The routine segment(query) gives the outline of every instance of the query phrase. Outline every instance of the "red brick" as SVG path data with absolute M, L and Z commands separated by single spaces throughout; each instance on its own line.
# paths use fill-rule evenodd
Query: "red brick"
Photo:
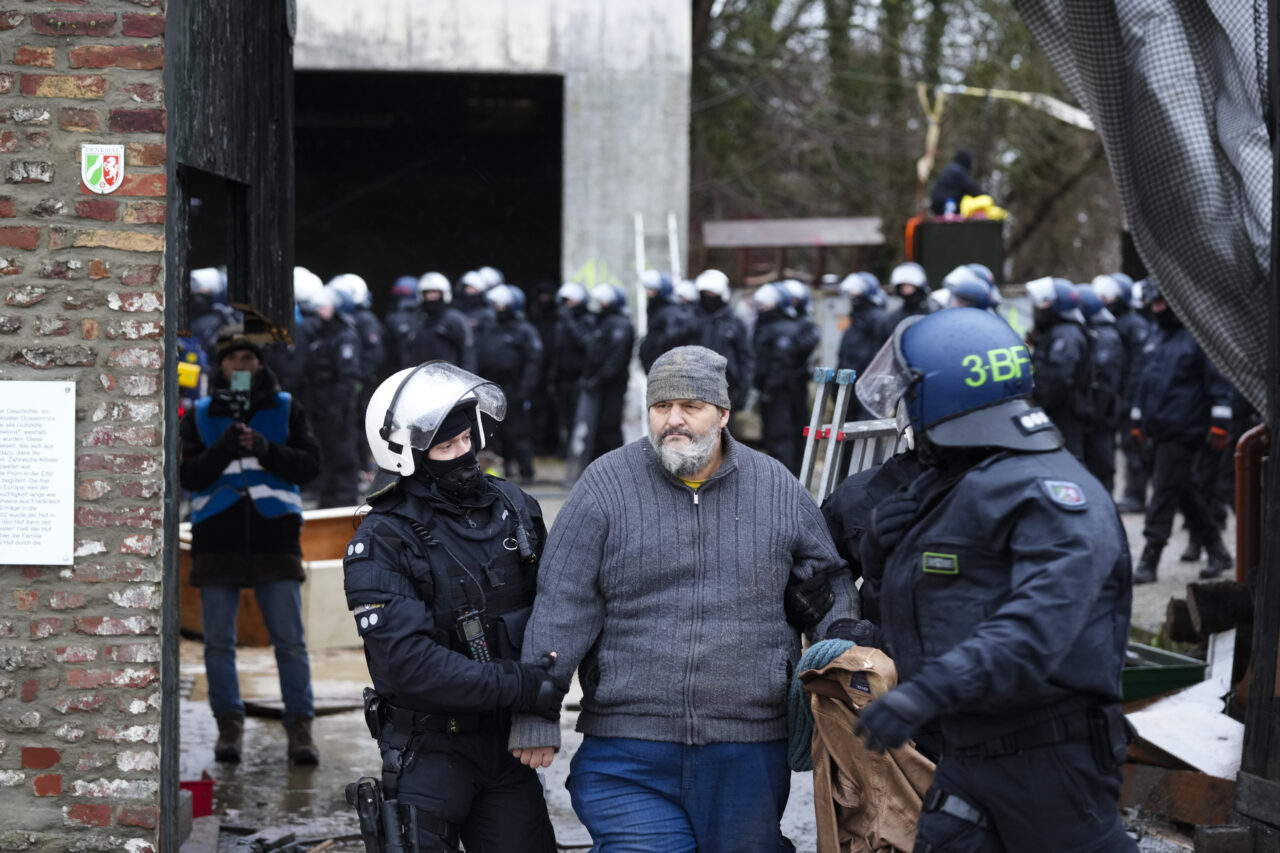
M 0 152 L 7 153 L 13 153 L 19 150 L 21 142 L 18 133 L 11 131 L 0 132 Z
M 21 692 L 20 697 L 22 701 L 27 703 L 35 701 L 38 696 L 40 686 L 40 682 L 36 679 L 32 679 L 23 682 L 21 686 Z
M 113 34 L 116 16 L 108 13 L 68 12 L 54 12 L 31 14 L 31 26 L 40 34 L 59 36 L 92 37 L 109 36 Z
M 159 279 L 160 269 L 159 265 L 132 265 L 124 268 L 121 278 L 123 284 L 130 287 L 143 287 L 156 284 Z
M 55 63 L 55 47 L 36 47 L 23 45 L 19 47 L 14 53 L 11 64 L 53 68 Z
M 162 202 L 148 202 L 131 203 L 125 207 L 122 219 L 125 224 L 150 224 L 165 223 L 166 205 Z
M 75 623 L 77 632 L 85 634 L 98 636 L 143 635 L 158 633 L 158 625 L 155 619 L 148 616 L 136 615 L 120 619 L 108 617 L 77 617 Z
M 51 140 L 49 135 L 46 131 L 27 132 L 26 137 L 27 144 L 30 148 L 38 150 L 45 150 L 49 148 L 51 144 Z
M 147 132 L 164 133 L 166 128 L 166 111 L 162 109 L 112 109 L 109 114 L 109 129 L 115 132 Z
M 165 16 L 159 13 L 141 14 L 125 13 L 123 17 L 123 25 L 122 34 L 131 37 L 153 38 L 163 36 L 165 29 Z
M 63 697 L 53 704 L 54 709 L 64 714 L 73 713 L 97 713 L 109 700 L 112 695 L 105 693 L 81 694 L 74 697 Z
M 0 334 L 11 334 L 21 330 L 23 319 L 19 316 L 0 316 Z
M 166 177 L 163 173 L 141 174 L 134 174 L 126 173 L 121 185 L 122 186 L 111 194 L 118 197 L 125 196 L 165 197 L 166 193 Z M 90 190 L 80 182 L 80 194 L 92 194 Z
M 126 143 L 126 164 L 132 166 L 156 166 L 163 165 L 167 158 L 167 150 L 164 143 Z
M 76 565 L 72 571 L 72 580 L 77 583 L 117 583 L 134 582 L 142 579 L 143 573 L 142 568 L 128 566 L 122 567 L 86 563 Z
M 81 318 L 81 335 L 83 340 L 96 340 L 99 335 L 99 322 L 91 318 Z M 95 278 L 91 273 L 90 278 Z M 98 276 L 99 279 L 104 276 Z
M 21 611 L 33 611 L 38 606 L 39 600 L 39 594 L 37 590 L 31 589 L 18 589 L 11 592 L 16 608 Z
M 75 207 L 76 216 L 86 218 L 104 221 L 115 221 L 117 217 L 119 208 L 119 202 L 113 200 L 93 198 L 76 201 Z
M 56 610 L 76 609 L 81 607 L 85 604 L 86 596 L 82 593 L 66 591 L 58 591 L 51 594 L 49 598 L 49 605 L 51 609 Z
M 33 777 L 33 788 L 35 796 L 39 797 L 60 796 L 62 791 L 62 778 L 61 774 L 46 774 Z
M 99 128 L 99 115 L 95 110 L 64 107 L 59 110 L 58 122 L 60 129 L 75 132 L 96 132 Z
M 78 527 L 103 529 L 117 527 L 127 527 L 135 529 L 153 529 L 160 514 L 160 508 L 150 506 L 128 507 L 117 509 L 102 509 L 84 506 L 75 508 L 75 522 Z M 152 427 L 107 427 L 117 439 L 139 446 L 154 446 L 156 442 L 156 429 Z M 88 435 L 84 440 L 87 446 L 95 438 Z
M 63 619 L 56 617 L 42 617 L 40 618 L 32 619 L 30 625 L 30 634 L 32 639 L 42 639 L 62 632 Z
M 48 295 L 48 288 L 32 285 L 25 285 L 12 288 L 5 297 L 5 305 L 20 307 L 28 307 L 43 301 Z
M 69 821 L 89 826 L 110 826 L 112 821 L 112 806 L 108 804 L 99 804 L 77 803 L 67 807 L 66 817 Z
M 14 29 L 22 23 L 24 16 L 20 13 L 16 11 L 5 11 L 0 13 L 0 30 L 7 30 Z
M 88 276 L 90 280 L 99 280 L 110 277 L 110 268 L 108 262 L 100 259 L 91 259 Z
M 159 681 L 159 672 L 154 666 L 145 669 L 116 671 L 108 670 L 89 670 L 75 669 L 67 671 L 67 685 L 74 688 L 91 689 L 107 686 L 135 689 L 143 688 Z
M 162 45 L 89 45 L 73 47 L 69 52 L 70 68 L 95 68 L 118 67 L 130 69 L 147 70 L 162 68 L 164 63 L 164 49 Z
M 106 93 L 108 85 L 105 77 L 93 75 L 63 75 L 21 74 L 19 90 L 24 96 L 83 99 L 101 97 Z
M 95 661 L 98 656 L 97 650 L 87 646 L 66 646 L 55 649 L 55 659 L 64 663 L 85 663 Z
M 60 761 L 60 754 L 57 749 L 38 747 L 23 747 L 21 753 L 21 767 L 25 769 L 45 770 L 51 768 Z
M 149 807 L 122 807 L 117 816 L 117 824 L 121 826 L 135 826 L 150 829 L 155 829 L 159 821 L 159 806 Z
M 63 309 L 69 310 L 96 309 L 107 303 L 104 294 L 88 290 L 79 290 L 64 292 L 63 301 Z
M 16 216 L 15 203 L 13 199 L 9 197 L 0 197 L 0 218 L 11 218 Z
M 50 369 L 58 367 L 75 366 L 86 367 L 93 366 L 96 361 L 96 354 L 93 349 L 82 346 L 22 346 L 9 355 L 7 360 L 11 363 L 23 365 L 38 369 Z
M 160 645 L 153 643 L 126 643 L 115 646 L 108 646 L 103 655 L 117 662 L 126 663 L 158 662 L 160 656 Z
M 159 470 L 159 461 L 151 455 L 131 454 L 85 454 L 77 458 L 76 466 L 78 471 L 105 471 L 111 473 L 144 474 L 156 474 Z
M 6 94 L 12 91 L 15 77 L 14 73 L 10 72 L 0 72 L 0 94 Z
M 0 246 L 8 246 L 21 249 L 30 250 L 36 249 L 39 243 L 40 229 L 35 226 L 5 226 L 0 228 Z

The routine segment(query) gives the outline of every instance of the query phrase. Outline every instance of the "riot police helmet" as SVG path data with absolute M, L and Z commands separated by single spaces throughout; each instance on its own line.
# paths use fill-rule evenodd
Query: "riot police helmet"
M 497 268 L 490 266 L 482 266 L 476 272 L 484 281 L 486 290 L 495 286 L 506 283 L 503 273 Z
M 474 406 L 476 423 L 481 413 L 499 422 L 505 418 L 507 402 L 501 388 L 495 384 L 448 362 L 437 360 L 401 370 L 384 380 L 372 394 L 365 416 L 366 438 L 375 462 L 382 471 L 402 477 L 412 476 L 417 465 L 413 451 L 426 452 L 435 444 L 452 436 L 437 436 L 437 431 L 451 411 L 461 406 Z M 478 429 L 478 447 L 484 447 L 484 430 Z
M 661 301 L 671 301 L 674 297 L 674 289 L 670 275 L 658 270 L 648 269 L 642 272 L 640 276 L 641 283 L 649 298 Z
M 1065 320 L 1083 323 L 1084 317 L 1080 310 L 1079 297 L 1074 284 L 1065 278 L 1055 277 L 1042 277 L 1028 282 L 1025 288 L 1034 310 L 1053 313 Z
M 971 308 L 959 308 L 904 319 L 855 383 L 856 396 L 877 418 L 897 417 L 900 429 L 910 426 L 918 439 L 921 435 L 938 447 L 994 447 L 1026 451 L 1054 450 L 1062 446 L 1062 437 L 1044 412 L 1029 401 L 1033 385 L 1030 357 L 1022 339 L 1003 319 L 987 311 Z
M 908 261 L 898 265 L 890 272 L 890 286 L 900 293 L 903 285 L 912 286 L 925 292 L 929 291 L 927 275 L 924 269 L 920 264 Z
M 525 303 L 525 298 L 522 291 L 513 285 L 503 283 L 494 286 L 485 292 L 485 298 L 494 309 L 503 312 L 509 312 L 513 315 L 523 310 Z
M 602 282 L 594 286 L 590 291 L 590 300 L 592 311 L 599 313 L 608 313 L 621 310 L 625 306 L 626 296 L 624 292 L 618 285 L 607 282 Z
M 786 293 L 774 282 L 762 284 L 752 296 L 752 300 L 757 310 L 761 313 L 789 307 L 790 300 Z
M 809 312 L 812 298 L 809 287 L 801 281 L 794 279 L 785 279 L 780 284 L 782 290 L 786 293 L 795 312 L 802 315 Z
M 342 293 L 350 299 L 352 305 L 358 307 L 368 307 L 371 303 L 371 295 L 366 281 L 359 275 L 352 273 L 344 273 L 336 276 L 329 282 L 329 286 Z
M 677 300 L 687 305 L 698 302 L 698 291 L 696 286 L 693 281 L 686 279 L 682 279 L 674 283 L 673 287 Z
M 586 302 L 588 298 L 587 290 L 581 283 L 574 281 L 565 281 L 556 292 L 556 301 L 560 304 L 581 304 Z
M 404 275 L 396 278 L 391 288 L 390 293 L 392 299 L 398 303 L 402 300 L 417 296 L 419 283 L 420 279 L 411 275 Z
M 1090 323 L 1112 323 L 1116 319 L 1105 306 L 1094 285 L 1086 283 L 1076 284 L 1081 311 Z
M 730 297 L 730 288 L 728 276 L 720 270 L 714 269 L 708 269 L 699 274 L 694 281 L 695 287 L 699 294 L 714 294 L 723 302 L 727 302 Z
M 480 294 L 486 292 L 492 285 L 491 280 L 477 270 L 472 270 L 463 274 L 459 281 L 459 290 L 465 291 L 468 287 Z
M 190 291 L 194 294 L 199 294 L 215 298 L 225 295 L 226 283 L 222 272 L 215 267 L 194 269 L 190 273 Z
M 1135 284 L 1135 291 L 1137 291 L 1142 306 L 1148 308 L 1155 302 L 1164 298 L 1158 285 L 1152 278 L 1144 278 Z
M 416 290 L 419 302 L 427 301 L 426 293 L 437 292 L 441 294 L 440 299 L 445 303 L 449 303 L 452 298 L 452 288 L 447 278 L 441 273 L 433 271 L 427 271 L 416 281 Z
M 293 278 L 295 303 L 299 309 L 305 312 L 313 312 L 315 299 L 324 291 L 324 284 L 318 276 L 305 267 L 297 266 L 294 270 Z
M 987 310 L 992 307 L 990 284 L 966 264 L 955 268 L 943 280 L 943 286 L 951 295 L 950 307 L 970 307 Z

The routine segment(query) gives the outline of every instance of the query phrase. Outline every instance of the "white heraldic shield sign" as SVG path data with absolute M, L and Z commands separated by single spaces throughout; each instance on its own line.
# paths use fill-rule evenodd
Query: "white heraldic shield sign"
M 93 192 L 101 194 L 110 193 L 119 188 L 124 178 L 124 145 L 84 144 L 81 150 L 81 170 L 82 180 L 86 187 Z

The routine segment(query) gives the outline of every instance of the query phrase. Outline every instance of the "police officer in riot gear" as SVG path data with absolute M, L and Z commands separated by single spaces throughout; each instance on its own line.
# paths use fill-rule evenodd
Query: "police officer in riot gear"
M 554 334 L 547 346 L 551 349 L 547 381 L 551 388 L 552 400 L 557 419 L 557 454 L 563 457 L 566 453 L 578 399 L 578 385 L 582 372 L 594 317 L 590 312 L 586 288 L 578 282 L 566 281 L 556 291 L 557 315 Z
M 418 280 L 419 318 L 403 335 L 397 334 L 396 346 L 398 369 L 437 359 L 446 361 L 472 372 L 477 365 L 472 329 L 465 316 L 451 306 L 452 291 L 447 279 L 439 272 L 427 272 Z
M 362 374 L 359 337 L 350 319 L 336 312 L 338 294 L 331 288 L 325 287 L 311 300 L 315 314 L 306 320 L 303 336 L 307 346 L 300 392 L 311 416 L 316 435 L 321 445 L 321 473 L 312 484 L 320 508 L 356 505 L 358 501 L 359 483 L 359 464 L 353 435 L 358 426 L 356 415 L 357 385 Z
M 1091 343 L 1084 326 L 1084 317 L 1079 308 L 1079 297 L 1073 285 L 1065 279 L 1044 277 L 1027 283 L 1026 289 L 1033 308 L 1032 359 L 1036 377 L 1033 399 L 1045 411 L 1063 436 L 1066 448 L 1083 463 L 1085 435 L 1092 426 L 1094 417 Z
M 874 511 L 869 534 L 886 556 L 880 600 L 886 643 L 898 669 L 899 685 L 863 710 L 856 730 L 873 749 L 898 747 L 932 721 L 941 724 L 941 756 L 917 826 L 917 850 L 1037 850 L 1049 845 L 1060 850 L 1136 850 L 1121 823 L 1117 803 L 1129 735 L 1119 703 L 1132 597 L 1128 548 L 1123 527 L 1108 494 L 1063 446 L 1061 436 L 1043 410 L 1033 406 L 1030 357 L 1018 336 L 1002 319 L 975 309 L 954 309 L 903 323 L 854 388 L 871 411 L 911 426 L 926 471 Z
M 1129 368 L 1122 336 L 1116 326 L 1115 318 L 1103 304 L 1092 285 L 1080 283 L 1077 287 L 1082 312 L 1086 319 L 1088 332 L 1092 340 L 1094 407 L 1094 418 L 1085 436 L 1084 464 L 1111 494 L 1114 486 L 1116 442 L 1115 438 L 1120 419 L 1120 401 L 1126 374 Z
M 709 269 L 699 274 L 695 280 L 699 300 L 696 314 L 700 329 L 697 343 L 710 349 L 725 357 L 728 363 L 726 369 L 732 411 L 737 412 L 744 408 L 748 392 L 753 386 L 755 364 L 750 340 L 744 323 L 735 313 L 730 303 L 729 279 L 722 271 Z
M 1129 420 L 1135 375 L 1139 367 L 1141 352 L 1151 328 L 1149 322 L 1136 308 L 1134 293 L 1135 287 L 1130 277 L 1121 272 L 1096 276 L 1092 283 L 1095 291 L 1108 311 L 1115 317 L 1115 326 L 1120 335 L 1124 347 L 1126 368 L 1119 404 L 1118 427 L 1125 468 L 1125 482 L 1123 495 L 1116 502 L 1121 512 L 1145 512 L 1147 476 L 1141 448 L 1132 434 L 1133 425 Z
M 524 629 L 534 601 L 538 560 L 546 535 L 538 502 L 510 483 L 481 473 L 472 441 L 483 447 L 478 418 L 504 419 L 506 401 L 499 387 L 453 365 L 438 360 L 398 372 L 378 386 L 366 415 L 366 436 L 379 469 L 369 501 L 371 508 L 346 549 L 344 568 L 346 597 L 364 644 L 373 690 L 366 690 L 366 716 L 384 758 L 380 786 L 366 778 L 348 788 L 348 800 L 358 802 L 366 842 L 409 851 L 488 850 L 554 852 L 555 840 L 538 777 L 506 750 L 511 712 L 533 712 L 556 720 L 567 685 L 548 674 L 555 650 L 547 650 L 542 665 L 519 663 Z
M 588 461 L 623 445 L 622 417 L 635 334 L 633 325 L 626 309 L 625 293 L 614 283 L 601 283 L 592 288 L 590 296 L 595 319 L 586 342 L 585 361 L 579 383 L 580 391 L 592 394 L 598 399 L 598 414 Z
M 788 297 L 778 283 L 767 283 L 758 288 L 753 296 L 757 314 L 754 336 L 756 372 L 755 382 L 758 392 L 763 444 L 767 453 L 779 461 L 794 475 L 799 473 L 803 453 L 804 429 L 807 419 L 804 409 L 808 397 L 807 364 L 814 346 L 804 335 L 804 329 Z
M 384 346 L 383 375 L 398 371 L 404 367 L 401 356 L 402 342 L 420 322 L 420 313 L 418 309 L 418 277 L 406 275 L 397 278 L 393 284 L 390 293 L 390 305 L 383 319 L 384 337 Z M 450 290 L 446 279 L 446 291 Z
M 934 303 L 928 298 L 931 293 L 924 268 L 916 262 L 905 262 L 892 269 L 890 277 L 890 286 L 901 300 L 901 306 L 889 314 L 890 328 L 896 327 L 905 317 L 927 314 L 934 310 Z
M 1142 295 L 1157 322 L 1143 347 L 1129 419 L 1135 424 L 1134 434 L 1150 461 L 1151 497 L 1146 510 L 1143 533 L 1146 542 L 1133 576 L 1135 584 L 1156 581 L 1160 557 L 1171 533 L 1174 513 L 1181 508 L 1192 536 L 1207 551 L 1207 564 L 1201 572 L 1201 578 L 1215 578 L 1235 565 L 1213 517 L 1203 483 L 1197 484 L 1192 474 L 1199 454 L 1206 451 L 1222 453 L 1227 447 L 1233 417 L 1231 386 L 1214 366 L 1168 304 L 1154 281 L 1146 280 Z
M 530 411 L 532 398 L 539 381 L 543 347 L 537 331 L 524 315 L 525 298 L 522 292 L 512 284 L 497 284 L 486 291 L 486 297 L 494 311 L 495 320 L 479 329 L 477 336 L 478 373 L 485 378 L 499 385 L 508 401 L 507 417 L 494 426 L 498 443 L 497 452 L 504 457 L 506 478 L 514 480 L 517 470 L 522 482 L 531 482 L 534 475 Z
M 485 298 L 486 291 L 491 287 L 503 282 L 496 281 L 492 275 L 487 275 L 475 269 L 464 274 L 458 281 L 454 294 L 454 306 L 465 318 L 473 334 L 480 328 L 494 319 L 492 308 Z
M 646 372 L 659 355 L 675 347 L 693 343 L 698 330 L 698 325 L 691 310 L 677 299 L 671 277 L 665 273 L 655 270 L 646 270 L 641 277 L 647 296 L 647 331 L 639 346 L 638 353 L 642 369 Z
M 881 287 L 878 279 L 870 272 L 855 272 L 845 277 L 839 284 L 840 293 L 849 299 L 849 325 L 842 334 L 838 352 L 838 369 L 852 369 L 860 376 L 892 330 L 885 308 L 887 297 Z M 859 417 L 864 419 L 871 416 L 859 404 L 857 408 Z

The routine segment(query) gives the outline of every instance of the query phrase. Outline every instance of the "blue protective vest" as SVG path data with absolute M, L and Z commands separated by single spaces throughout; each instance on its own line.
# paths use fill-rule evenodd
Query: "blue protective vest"
M 231 460 L 211 486 L 193 493 L 191 523 L 197 524 L 227 509 L 247 494 L 259 514 L 270 519 L 290 513 L 301 514 L 302 504 L 299 487 L 265 470 L 258 459 L 251 455 Z M 287 441 L 291 396 L 285 392 L 276 392 L 276 407 L 256 410 L 248 424 L 270 441 L 282 444 Z M 212 397 L 203 397 L 195 404 L 196 424 L 202 441 L 209 447 L 234 423 L 230 416 L 210 416 L 209 409 Z

